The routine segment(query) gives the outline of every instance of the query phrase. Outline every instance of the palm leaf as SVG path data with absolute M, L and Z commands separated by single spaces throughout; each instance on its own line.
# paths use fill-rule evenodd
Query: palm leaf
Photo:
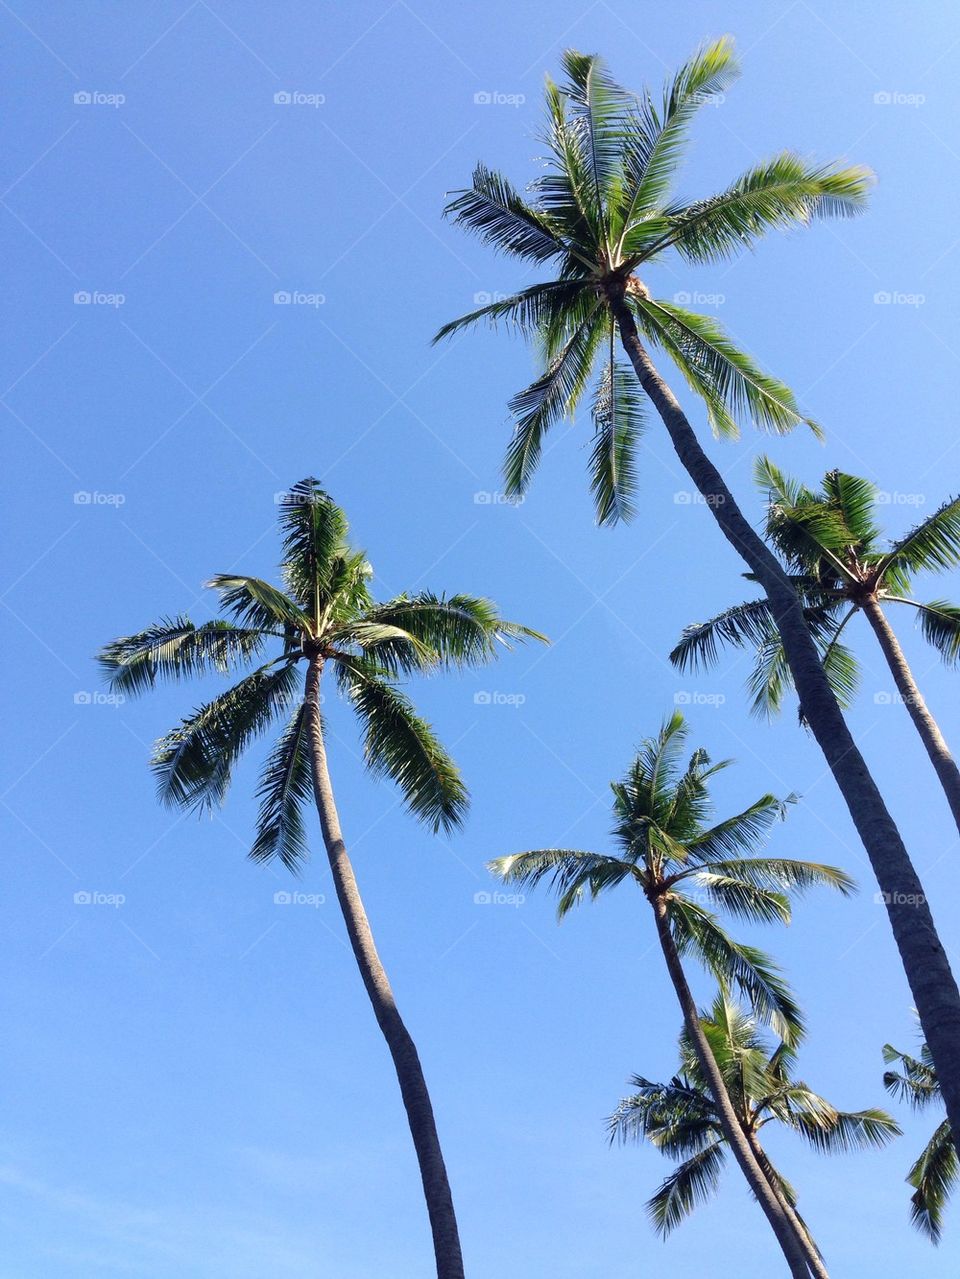
M 257 833 L 250 855 L 256 861 L 268 861 L 276 857 L 291 871 L 297 872 L 307 852 L 306 837 L 301 808 L 302 804 L 312 794 L 312 777 L 310 768 L 307 705 L 301 703 L 276 744 L 266 764 L 257 793 L 260 804 L 257 821 Z
M 113 691 L 133 696 L 153 686 L 158 678 L 182 679 L 214 672 L 227 673 L 237 665 L 257 655 L 262 649 L 266 633 L 258 627 L 239 627 L 227 621 L 218 619 L 196 626 L 185 616 L 164 619 L 134 635 L 114 640 L 100 651 L 97 659 Z

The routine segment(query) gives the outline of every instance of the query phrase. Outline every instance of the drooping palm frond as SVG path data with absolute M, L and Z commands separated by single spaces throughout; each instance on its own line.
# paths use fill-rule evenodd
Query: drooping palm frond
M 781 381 L 763 371 L 750 356 L 738 347 L 714 318 L 690 311 L 673 303 L 633 294 L 631 302 L 641 330 L 650 340 L 663 348 L 692 388 L 704 398 L 712 427 L 718 435 L 736 438 L 739 432 L 738 419 L 749 418 L 756 426 L 777 433 L 789 432 L 802 422 L 818 430 L 813 420 L 802 414 L 790 389 Z
M 589 286 L 581 279 L 567 280 L 563 279 L 536 285 L 503 298 L 498 298 L 442 326 L 432 338 L 433 344 L 485 320 L 495 329 L 502 321 L 528 337 L 533 338 L 543 329 L 559 322 L 564 322 L 570 310 Z
M 951 498 L 917 526 L 895 542 L 882 561 L 883 569 L 894 564 L 905 569 L 908 573 L 944 571 L 957 566 L 960 561 L 960 498 Z
M 221 606 L 239 623 L 276 633 L 279 628 L 291 627 L 301 634 L 309 630 L 309 620 L 301 608 L 283 592 L 262 579 L 249 576 L 217 574 L 205 584 L 219 594 Z
M 493 860 L 487 865 L 492 873 L 506 882 L 534 887 L 546 878 L 558 896 L 557 915 L 561 918 L 580 900 L 586 890 L 593 899 L 603 890 L 629 879 L 641 881 L 643 873 L 631 862 L 598 853 L 561 849 L 540 849 L 511 855 Z
M 308 731 L 307 705 L 301 702 L 283 733 L 277 741 L 265 766 L 257 793 L 260 804 L 257 820 L 257 833 L 250 855 L 255 861 L 268 861 L 277 856 L 287 869 L 297 872 L 306 855 L 307 848 L 302 806 L 312 793 Z
M 647 1208 L 657 1232 L 665 1239 L 697 1206 L 707 1202 L 716 1193 L 726 1156 L 725 1143 L 719 1138 L 683 1162 L 667 1177 L 649 1201 Z
M 152 688 L 158 678 L 184 679 L 213 672 L 226 673 L 260 654 L 268 634 L 277 634 L 276 630 L 267 632 L 257 627 L 240 627 L 219 618 L 196 626 L 184 615 L 160 621 L 137 634 L 112 641 L 99 652 L 98 661 L 112 691 L 132 696 Z
M 221 803 L 229 786 L 233 765 L 251 740 L 270 725 L 278 715 L 293 704 L 299 681 L 296 663 L 280 658 L 266 664 L 182 721 L 178 727 L 157 742 L 151 763 L 157 781 L 158 795 L 162 803 L 203 810 Z
M 889 1065 L 896 1063 L 902 1068 L 898 1071 L 885 1071 L 883 1078 L 884 1088 L 900 1100 L 908 1102 L 915 1109 L 922 1109 L 941 1098 L 940 1088 L 927 1045 L 923 1045 L 920 1058 L 901 1052 L 887 1043 L 882 1050 L 884 1062 Z
M 911 1219 L 914 1225 L 934 1243 L 939 1243 L 942 1237 L 943 1215 L 948 1199 L 960 1180 L 960 1165 L 949 1119 L 942 1121 L 908 1175 L 907 1182 L 916 1189 L 911 1199 Z
M 762 1020 L 768 1023 L 780 1038 L 791 1044 L 799 1042 L 805 1032 L 803 1015 L 779 968 L 771 958 L 756 948 L 736 941 L 727 934 L 713 914 L 680 893 L 672 899 L 669 919 L 674 941 L 681 956 L 691 953 L 726 987 L 735 986 Z
M 960 658 L 960 606 L 944 600 L 936 600 L 917 605 L 919 613 L 921 630 L 925 639 L 937 650 L 945 662 L 953 666 Z
M 612 352 L 596 388 L 592 409 L 594 425 L 594 443 L 590 461 L 590 486 L 594 499 L 598 525 L 613 524 L 630 519 L 634 512 L 635 495 L 637 487 L 635 455 L 637 442 L 643 429 L 643 397 L 632 373 L 615 361 Z
M 396 783 L 409 810 L 436 829 L 450 830 L 463 822 L 468 804 L 467 791 L 457 768 L 426 722 L 417 716 L 410 700 L 384 677 L 384 673 L 361 659 L 341 658 L 337 662 L 337 673 L 364 727 L 364 754 L 367 765 L 373 773 L 387 776 Z

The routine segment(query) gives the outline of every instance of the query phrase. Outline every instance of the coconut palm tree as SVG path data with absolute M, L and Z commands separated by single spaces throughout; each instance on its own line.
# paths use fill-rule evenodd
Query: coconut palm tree
M 822 1257 L 796 1209 L 797 1196 L 793 1187 L 773 1165 L 760 1140 L 760 1131 L 771 1123 L 788 1128 L 823 1153 L 881 1146 L 901 1132 L 896 1122 L 882 1110 L 841 1111 L 794 1076 L 796 1050 L 784 1041 L 772 1050 L 754 1015 L 720 990 L 709 1013 L 701 1012 L 700 1022 L 737 1115 L 739 1126 L 771 1185 L 790 1208 L 818 1258 Z M 630 1082 L 636 1092 L 622 1100 L 607 1124 L 611 1140 L 647 1139 L 669 1158 L 682 1160 L 648 1202 L 648 1210 L 659 1233 L 665 1238 L 699 1205 L 717 1191 L 728 1146 L 718 1112 L 687 1030 L 680 1035 L 680 1071 L 667 1083 L 654 1083 L 637 1074 Z
M 251 575 L 217 575 L 207 584 L 218 592 L 225 617 L 197 625 L 181 615 L 106 645 L 99 658 L 112 689 L 127 695 L 143 693 L 161 679 L 179 680 L 210 673 L 229 674 L 256 662 L 254 670 L 194 712 L 158 742 L 152 759 L 161 801 L 188 809 L 207 810 L 224 801 L 235 763 L 251 742 L 284 715 L 289 718 L 272 749 L 260 780 L 257 829 L 250 856 L 261 863 L 276 859 L 295 872 L 308 851 L 302 808 L 313 794 L 339 903 L 362 979 L 393 1060 L 419 1164 L 432 1229 L 438 1279 L 463 1279 L 463 1265 L 454 1208 L 428 1090 L 415 1045 L 402 1020 L 377 949 L 343 839 L 328 770 L 325 733 L 320 711 L 322 675 L 329 673 L 361 721 L 367 767 L 394 780 L 411 812 L 437 830 L 459 825 L 469 800 L 458 768 L 396 682 L 409 675 L 487 662 L 500 644 L 542 635 L 503 619 L 490 601 L 460 594 L 447 597 L 422 592 L 376 603 L 369 588 L 372 571 L 364 553 L 349 545 L 346 515 L 312 478 L 294 485 L 278 504 L 283 545 L 282 589 Z M 276 646 L 276 655 L 262 661 L 266 646 Z
M 864 208 L 871 176 L 863 167 L 813 164 L 788 151 L 753 167 L 716 195 L 686 204 L 672 198 L 673 181 L 694 117 L 702 104 L 727 89 L 737 72 L 732 42 L 726 37 L 701 48 L 668 83 L 659 102 L 648 89 L 633 96 L 611 80 L 599 58 L 571 50 L 564 55 L 564 86 L 546 82 L 546 165 L 526 198 L 503 176 L 480 164 L 469 188 L 456 193 L 446 209 L 453 221 L 529 267 L 552 267 L 551 276 L 443 326 L 438 339 L 481 321 L 507 325 L 533 339 L 543 359 L 543 373 L 511 402 L 517 425 L 506 456 L 506 481 L 511 493 L 524 490 L 540 457 L 545 433 L 560 417 L 573 412 L 600 370 L 592 400 L 594 446 L 590 456 L 590 481 L 602 523 L 630 515 L 636 486 L 633 462 L 645 401 L 652 403 L 689 478 L 723 533 L 747 564 L 767 597 L 810 728 L 827 760 L 872 864 L 956 1132 L 960 1132 L 960 994 L 920 880 L 826 677 L 799 598 L 784 569 L 742 512 L 649 351 L 656 346 L 671 360 L 690 389 L 703 400 L 714 432 L 730 436 L 743 415 L 777 433 L 806 420 L 786 386 L 763 371 L 713 319 L 654 297 L 642 277 L 648 265 L 673 252 L 686 264 L 726 260 L 755 245 L 767 231 L 801 226 L 818 217 L 852 215 Z M 637 377 L 635 384 L 617 358 L 617 341 Z
M 820 883 L 847 894 L 853 882 L 839 869 L 815 863 L 759 855 L 772 824 L 784 814 L 785 802 L 768 793 L 736 815 L 709 826 L 709 780 L 733 761 L 711 762 L 704 749 L 694 751 L 684 769 L 679 762 L 689 733 L 681 712 L 673 712 L 656 737 L 645 740 L 623 781 L 613 784 L 616 852 L 604 853 L 547 848 L 500 858 L 490 868 L 507 882 L 533 886 L 547 879 L 557 893 L 560 919 L 587 893 L 593 898 L 627 882 L 641 891 L 652 909 L 657 937 L 691 1040 L 729 1145 L 773 1228 L 795 1276 L 808 1276 L 807 1244 L 791 1220 L 786 1207 L 764 1175 L 744 1133 L 705 1034 L 684 970 L 683 957 L 693 956 L 726 986 L 735 986 L 786 1043 L 795 1044 L 803 1031 L 800 1010 L 775 964 L 763 952 L 732 939 L 704 901 L 741 918 L 765 922 L 789 922 L 790 896 Z
M 911 1199 L 911 1219 L 915 1226 L 934 1243 L 939 1243 L 942 1235 L 943 1213 L 949 1197 L 960 1178 L 960 1165 L 949 1118 L 939 1125 L 907 1176 L 907 1182 L 915 1189 Z M 928 1044 L 922 1043 L 919 1059 L 900 1052 L 887 1043 L 882 1050 L 886 1064 L 898 1063 L 901 1069 L 885 1071 L 883 1084 L 891 1094 L 910 1103 L 917 1111 L 942 1101 L 940 1085 Z
M 923 604 L 912 597 L 912 578 L 920 572 L 942 572 L 960 564 L 960 498 L 952 498 L 900 538 L 888 544 L 882 540 L 878 517 L 876 487 L 868 480 L 837 471 L 828 472 L 818 493 L 787 477 L 768 458 L 760 458 L 755 473 L 767 496 L 767 538 L 785 564 L 806 608 L 807 618 L 820 646 L 824 665 L 839 701 L 848 704 L 857 685 L 858 669 L 854 655 L 840 640 L 852 617 L 863 612 L 876 636 L 896 686 L 935 769 L 956 822 L 960 829 L 960 771 L 925 701 L 886 614 L 887 605 L 901 605 L 914 611 L 923 635 L 947 663 L 955 664 L 960 656 L 960 606 L 939 598 Z M 723 643 L 755 647 L 756 659 L 749 681 L 755 710 L 771 713 L 780 709 L 785 690 L 793 683 L 780 638 L 766 601 L 762 598 L 732 607 L 710 620 L 687 627 L 670 658 L 681 670 L 711 664 Z

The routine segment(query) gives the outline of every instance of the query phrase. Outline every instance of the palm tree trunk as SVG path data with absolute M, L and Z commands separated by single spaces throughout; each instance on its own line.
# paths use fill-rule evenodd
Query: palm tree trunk
M 720 1123 L 727 1141 L 752 1191 L 768 1220 L 795 1279 L 810 1279 L 810 1271 L 801 1239 L 773 1186 L 769 1183 L 748 1142 L 701 1024 L 699 1013 L 688 984 L 670 928 L 667 907 L 662 897 L 651 898 L 656 921 L 659 941 L 692 1044 L 716 1106 Z
M 771 607 L 806 718 L 824 754 L 869 857 L 882 894 L 919 1017 L 940 1078 L 947 1111 L 960 1144 L 960 995 L 919 878 L 896 826 L 852 736 L 822 668 L 817 648 L 808 630 L 799 599 L 779 563 L 743 515 L 725 481 L 709 459 L 675 396 L 657 371 L 640 340 L 635 323 L 621 293 L 610 298 L 624 349 L 644 390 L 655 405 L 680 460 L 724 534 L 758 578 Z
M 438 1279 L 463 1279 L 464 1271 L 457 1222 L 429 1093 L 415 1045 L 400 1016 L 387 975 L 380 960 L 341 831 L 328 770 L 319 705 L 321 658 L 310 659 L 305 694 L 308 709 L 312 775 L 317 809 L 338 898 L 356 961 L 380 1028 L 392 1056 L 416 1152 L 431 1226 Z
M 960 830 L 960 772 L 936 721 L 928 709 L 896 636 L 877 598 L 867 598 L 860 604 L 877 638 L 895 682 L 898 691 L 902 697 L 940 781 L 956 824 Z
M 746 1133 L 747 1140 L 764 1175 L 783 1205 L 785 1213 L 802 1241 L 809 1268 L 816 1279 L 829 1279 L 829 1275 L 820 1253 L 808 1229 L 783 1191 L 776 1171 L 756 1137 L 755 1132 L 748 1129 Z

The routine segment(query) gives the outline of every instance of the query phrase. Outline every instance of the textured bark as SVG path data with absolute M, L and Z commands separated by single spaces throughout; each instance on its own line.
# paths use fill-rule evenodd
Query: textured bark
M 795 1279 L 810 1279 L 810 1270 L 806 1257 L 806 1243 L 797 1232 L 780 1197 L 768 1180 L 756 1158 L 741 1124 L 702 1026 L 669 925 L 667 906 L 661 897 L 652 900 L 661 950 L 683 1014 L 685 1025 L 713 1099 L 726 1140 L 750 1188 L 767 1218 Z
M 877 638 L 897 687 L 937 774 L 956 824 L 960 831 L 960 772 L 936 721 L 927 707 L 897 638 L 879 602 L 871 597 L 861 601 L 861 606 Z
M 829 1279 L 829 1275 L 819 1251 L 809 1231 L 779 1185 L 776 1171 L 753 1131 L 747 1131 L 746 1136 L 755 1157 L 768 1182 L 783 1205 L 785 1212 L 801 1241 L 811 1273 L 817 1279 Z
M 706 454 L 679 403 L 654 366 L 639 337 L 633 317 L 621 294 L 610 297 L 624 349 L 642 386 L 659 413 L 682 465 L 724 534 L 759 580 L 771 607 L 806 718 L 834 776 L 874 870 L 922 1026 L 933 1057 L 953 1131 L 960 1141 L 960 995 L 921 883 L 896 826 L 852 736 L 822 667 L 817 648 L 806 624 L 801 603 L 779 562 L 743 515 L 721 475 Z
M 308 669 L 306 689 L 312 776 L 317 808 L 337 895 L 356 962 L 380 1028 L 392 1056 L 418 1160 L 431 1227 L 438 1279 L 464 1279 L 464 1270 L 455 1211 L 429 1093 L 415 1045 L 400 1016 L 387 975 L 382 965 L 343 839 L 329 775 L 319 705 L 321 659 L 313 658 Z

